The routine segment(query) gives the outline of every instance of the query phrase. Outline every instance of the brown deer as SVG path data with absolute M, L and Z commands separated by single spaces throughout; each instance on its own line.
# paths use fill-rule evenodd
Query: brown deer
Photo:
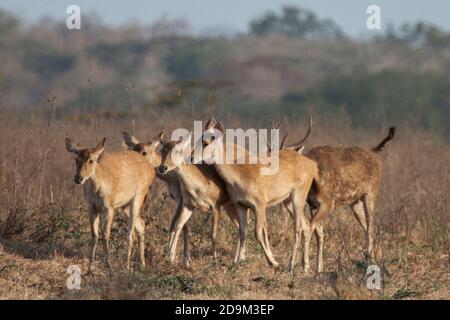
M 213 257 L 217 258 L 216 243 L 216 238 L 220 212 L 220 208 L 223 207 L 230 218 L 239 227 L 239 222 L 236 211 L 230 200 L 223 181 L 217 174 L 213 166 L 202 164 L 192 164 L 186 163 L 186 155 L 191 154 L 190 147 L 191 135 L 182 140 L 165 143 L 161 151 L 162 159 L 159 171 L 162 175 L 175 173 L 180 181 L 182 200 L 182 207 L 181 212 L 175 223 L 175 227 L 169 244 L 170 260 L 174 261 L 177 242 L 181 228 L 183 227 L 190 217 L 194 208 L 204 213 L 208 213 L 212 211 L 213 218 L 212 223 L 211 237 L 213 246 Z M 238 242 L 235 258 L 236 261 L 240 248 L 240 242 Z
M 144 246 L 145 224 L 140 215 L 140 210 L 147 192 L 155 177 L 155 170 L 145 158 L 135 152 L 127 150 L 109 153 L 103 153 L 105 146 L 106 137 L 93 149 L 84 149 L 73 140 L 68 137 L 65 141 L 67 150 L 76 155 L 76 170 L 74 178 L 75 183 L 84 185 L 84 193 L 87 201 L 91 230 L 91 242 L 88 272 L 92 272 L 95 258 L 96 248 L 99 236 L 99 220 L 101 220 L 103 241 L 106 259 L 106 263 L 110 273 L 112 272 L 109 256 L 109 238 L 114 215 L 114 210 L 129 205 L 131 208 L 129 217 L 128 236 L 127 269 L 129 269 L 133 242 L 134 232 L 137 232 L 139 243 L 139 250 L 140 266 L 145 268 Z
M 319 171 L 317 184 L 313 184 L 308 196 L 308 202 L 314 210 L 310 225 L 310 233 L 305 239 L 305 255 L 309 255 L 309 245 L 312 232 L 315 232 L 317 240 L 317 269 L 319 273 L 324 269 L 322 261 L 324 237 L 323 230 L 323 220 L 334 208 L 344 205 L 350 205 L 356 218 L 366 234 L 367 250 L 367 256 L 371 259 L 375 259 L 374 240 L 374 212 L 376 199 L 379 188 L 382 172 L 382 162 L 379 154 L 394 137 L 395 133 L 395 127 L 391 127 L 387 136 L 375 147 L 369 150 L 358 147 L 347 148 L 322 146 L 311 149 L 305 156 L 317 163 Z
M 170 231 L 171 237 L 169 243 L 173 241 L 172 237 L 174 236 L 175 224 L 181 212 L 182 207 L 180 183 L 175 172 L 170 172 L 166 174 L 162 174 L 156 169 L 160 166 L 162 158 L 160 153 L 157 149 L 164 137 L 164 133 L 161 132 L 155 137 L 147 143 L 141 141 L 126 131 L 122 132 L 124 145 L 129 149 L 139 153 L 146 157 L 149 162 L 156 170 L 157 177 L 166 182 L 168 187 L 170 197 L 176 201 L 176 210 L 170 226 Z M 186 266 L 190 263 L 189 240 L 189 228 L 187 223 L 183 227 L 184 252 L 183 257 L 184 263 Z M 167 254 L 169 254 L 169 246 L 167 249 Z
M 309 236 L 309 222 L 304 214 L 304 209 L 308 192 L 318 172 L 316 163 L 294 150 L 283 149 L 269 152 L 277 152 L 274 156 L 278 156 L 279 166 L 277 171 L 270 175 L 261 175 L 261 169 L 264 165 L 259 162 L 255 164 L 232 164 L 219 162 L 213 154 L 209 159 L 216 169 L 218 174 L 225 182 L 230 198 L 237 208 L 240 221 L 240 237 L 241 249 L 246 237 L 247 217 L 246 210 L 251 209 L 255 214 L 256 226 L 255 231 L 256 237 L 262 248 L 269 263 L 273 266 L 279 266 L 271 250 L 267 233 L 266 214 L 266 209 L 281 203 L 288 205 L 292 204 L 294 216 L 294 242 L 289 264 L 289 270 L 293 271 L 300 239 L 300 227 L 304 236 Z M 216 150 L 222 149 L 225 153 L 228 148 L 234 149 L 236 155 L 239 148 L 236 144 L 228 142 L 223 145 L 221 137 L 226 133 L 222 124 L 211 118 L 207 123 L 205 129 L 212 136 L 205 139 L 205 143 Z M 309 256 L 304 256 L 305 271 L 309 266 Z M 247 158 L 248 154 L 246 150 L 241 150 Z

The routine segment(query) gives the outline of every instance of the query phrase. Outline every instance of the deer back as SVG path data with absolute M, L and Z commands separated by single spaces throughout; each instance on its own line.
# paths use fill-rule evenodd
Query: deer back
M 304 192 L 307 193 L 311 185 L 312 179 L 316 176 L 318 171 L 315 162 L 292 150 L 273 151 L 278 153 L 279 165 L 278 171 L 274 174 L 268 175 L 261 175 L 261 169 L 264 165 L 260 163 L 254 164 L 221 164 L 215 165 L 217 171 L 227 184 L 232 186 L 229 190 L 231 196 L 235 199 L 246 199 L 252 202 L 262 202 L 270 206 L 275 205 L 286 199 L 294 189 L 300 189 Z
M 119 207 L 126 204 L 138 193 L 146 192 L 153 181 L 155 176 L 155 171 L 145 157 L 133 151 L 125 150 L 117 152 L 103 154 L 99 160 L 96 170 L 95 178 L 93 179 L 94 191 L 98 193 L 100 197 L 114 207 Z
M 311 149 L 306 156 L 317 163 L 319 171 L 318 181 L 323 191 L 334 198 L 336 205 L 357 201 L 361 196 L 370 191 L 377 189 L 380 181 L 382 171 L 381 160 L 379 156 L 375 153 L 365 149 L 357 147 L 347 148 L 322 146 Z

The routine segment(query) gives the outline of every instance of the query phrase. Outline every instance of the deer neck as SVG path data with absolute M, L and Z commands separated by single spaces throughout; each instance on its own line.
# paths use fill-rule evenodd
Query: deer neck
M 230 184 L 235 184 L 240 181 L 240 169 L 242 169 L 240 165 L 218 164 L 214 164 L 214 166 L 217 172 L 222 179 L 226 182 Z
M 107 168 L 101 163 L 97 163 L 97 166 L 96 166 L 94 175 L 90 178 L 90 182 L 94 188 L 95 192 L 101 192 L 104 187 L 109 181 L 110 176 L 111 176 L 108 172 Z
M 161 165 L 162 157 L 160 153 L 156 151 L 154 151 L 152 155 L 152 158 L 149 160 L 151 165 L 155 168 Z
M 199 171 L 195 170 L 194 165 L 190 164 L 186 164 L 182 163 L 175 170 L 175 171 L 183 185 L 190 186 L 198 181 L 198 172 Z
M 223 163 L 214 163 L 214 166 L 217 172 L 225 181 L 230 183 L 234 183 L 239 180 L 240 175 L 243 165 L 235 165 L 236 158 L 238 154 L 238 150 L 242 151 L 247 159 L 248 154 L 247 150 L 241 148 L 237 145 L 233 143 L 224 144 L 223 145 Z M 227 148 L 234 148 L 234 158 L 232 163 L 227 163 L 226 152 Z

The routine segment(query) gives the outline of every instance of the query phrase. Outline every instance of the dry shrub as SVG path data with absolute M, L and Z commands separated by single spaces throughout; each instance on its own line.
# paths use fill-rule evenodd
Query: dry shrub
M 155 118 L 150 112 L 143 116 L 103 117 L 94 113 L 64 120 L 47 119 L 39 115 L 22 118 L 16 115 L 0 116 L 0 249 L 0 282 L 15 279 L 14 297 L 24 298 L 20 290 L 31 290 L 36 297 L 93 298 L 293 298 L 297 299 L 310 298 L 354 299 L 359 298 L 448 298 L 446 273 L 448 269 L 450 196 L 450 145 L 432 134 L 407 125 L 401 126 L 392 144 L 383 152 L 384 170 L 382 184 L 377 205 L 377 237 L 384 252 L 380 264 L 383 275 L 383 291 L 374 293 L 365 288 L 367 264 L 362 257 L 364 237 L 351 212 L 344 208 L 335 210 L 327 220 L 324 259 L 325 273 L 319 276 L 302 274 L 300 264 L 294 274 L 273 270 L 267 266 L 260 248 L 253 236 L 253 222 L 250 226 L 248 246 L 248 261 L 234 266 L 231 259 L 237 237 L 237 231 L 227 218 L 222 219 L 219 232 L 220 259 L 215 261 L 211 258 L 209 232 L 211 225 L 209 214 L 194 214 L 190 222 L 191 232 L 192 269 L 169 265 L 163 256 L 168 237 L 168 230 L 175 204 L 164 195 L 166 191 L 163 183 L 157 181 L 151 189 L 151 196 L 144 216 L 147 227 L 147 272 L 127 274 L 123 272 L 123 259 L 125 252 L 126 217 L 117 212 L 112 233 L 112 247 L 115 258 L 114 266 L 118 273 L 111 283 L 100 266 L 99 278 L 85 279 L 83 292 L 75 293 L 61 290 L 67 265 L 76 263 L 84 266 L 90 233 L 82 189 L 73 183 L 74 166 L 72 157 L 64 148 L 64 138 L 70 135 L 86 147 L 94 145 L 104 136 L 108 137 L 107 150 L 121 149 L 121 130 L 128 130 L 144 140 L 150 138 L 163 127 L 167 131 L 179 127 L 191 128 L 194 115 L 174 114 L 166 110 Z M 317 119 L 308 146 L 324 145 L 349 145 L 373 146 L 386 134 L 385 129 L 376 133 L 352 129 L 344 116 L 338 120 Z M 292 222 L 285 210 L 278 207 L 269 210 L 268 216 L 271 243 L 278 260 L 286 264 L 292 243 Z M 56 276 L 47 278 L 42 275 L 35 280 L 45 283 L 45 292 L 32 291 L 22 275 L 24 270 L 35 270 L 38 260 L 42 269 L 48 266 Z M 303 136 L 306 125 L 305 119 L 289 119 L 289 140 Z M 228 127 L 248 127 L 261 124 L 230 116 L 223 120 Z M 12 296 L 4 291 L 0 288 L 0 296 Z M 101 266 L 102 249 L 97 263 Z M 7 261 L 22 261 L 20 264 Z

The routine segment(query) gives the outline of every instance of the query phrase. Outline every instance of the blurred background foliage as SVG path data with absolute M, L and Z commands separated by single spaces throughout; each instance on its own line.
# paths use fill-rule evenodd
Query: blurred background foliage
M 419 22 L 396 26 L 390 25 L 382 35 L 366 40 L 348 38 L 335 22 L 318 18 L 313 12 L 295 7 L 284 7 L 278 12 L 269 12 L 250 21 L 247 34 L 221 34 L 213 31 L 210 35 L 195 35 L 189 31 L 188 21 L 162 19 L 149 26 L 132 23 L 115 28 L 105 25 L 94 15 L 83 18 L 81 31 L 68 31 L 62 22 L 44 18 L 32 25 L 25 25 L 16 17 L 5 11 L 0 12 L 0 107 L 5 110 L 19 112 L 25 117 L 32 112 L 53 112 L 55 117 L 66 118 L 76 113 L 105 111 L 111 117 L 122 117 L 140 112 L 187 112 L 198 117 L 206 116 L 213 112 L 220 116 L 231 115 L 243 119 L 251 117 L 253 121 L 263 121 L 269 116 L 305 117 L 309 112 L 330 118 L 343 113 L 348 114 L 352 127 L 380 129 L 390 124 L 406 122 L 431 130 L 448 138 L 450 134 L 450 33 L 432 25 Z

